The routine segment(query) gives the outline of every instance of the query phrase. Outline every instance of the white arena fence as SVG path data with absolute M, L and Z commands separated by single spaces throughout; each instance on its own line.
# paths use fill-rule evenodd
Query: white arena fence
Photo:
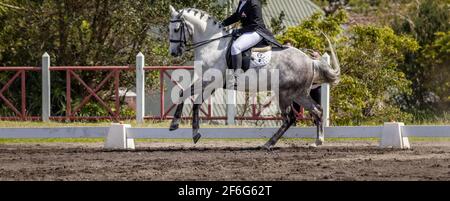
M 0 138 L 7 139 L 34 138 L 105 138 L 105 149 L 135 149 L 134 139 L 191 139 L 192 135 L 192 129 L 188 128 L 180 128 L 179 130 L 171 132 L 166 128 L 133 128 L 129 125 L 125 124 L 112 124 L 111 127 L 72 127 L 50 128 L 0 128 Z M 406 126 L 402 123 L 386 123 L 382 126 L 335 127 L 325 127 L 325 133 L 326 137 L 333 138 L 380 138 L 380 147 L 389 148 L 396 148 L 407 149 L 411 147 L 409 142 L 408 137 L 450 137 L 450 126 Z M 204 138 L 215 139 L 223 139 L 228 138 L 235 139 L 270 138 L 276 132 L 278 128 L 202 128 L 201 132 Z M 286 138 L 315 138 L 316 132 L 316 128 L 290 128 L 285 135 Z

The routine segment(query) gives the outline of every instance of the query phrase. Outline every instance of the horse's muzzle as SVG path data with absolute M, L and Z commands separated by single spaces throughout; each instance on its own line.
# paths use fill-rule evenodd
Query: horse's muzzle
M 182 56 L 183 52 L 181 48 L 178 48 L 177 51 L 171 51 L 171 56 L 175 57 L 179 57 Z

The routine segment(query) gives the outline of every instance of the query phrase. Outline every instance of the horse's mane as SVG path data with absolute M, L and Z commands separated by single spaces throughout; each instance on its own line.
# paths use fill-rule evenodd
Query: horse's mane
M 208 24 L 213 25 L 219 29 L 222 29 L 222 31 L 226 31 L 224 27 L 222 25 L 217 19 L 206 12 L 199 9 L 193 8 L 186 8 L 179 11 L 182 14 L 193 14 L 194 17 L 197 17 L 198 20 L 205 22 Z

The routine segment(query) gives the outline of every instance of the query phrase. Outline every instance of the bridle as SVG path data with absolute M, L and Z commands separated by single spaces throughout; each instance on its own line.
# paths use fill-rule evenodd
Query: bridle
M 176 17 L 179 19 L 171 20 L 170 19 L 170 23 L 180 23 L 180 27 L 178 31 L 176 29 L 175 33 L 176 32 L 180 31 L 180 37 L 178 40 L 174 39 L 170 39 L 171 44 L 172 43 L 179 43 L 181 44 L 181 48 L 183 48 L 189 47 L 184 51 L 190 51 L 197 48 L 218 40 L 223 39 L 221 38 L 231 37 L 232 35 L 233 34 L 228 34 L 221 37 L 216 38 L 199 42 L 198 43 L 188 44 L 186 30 L 190 37 L 191 34 L 187 28 L 187 25 L 185 20 L 186 19 L 182 18 L 182 12 Z
M 180 32 L 180 36 L 179 40 L 170 39 L 170 42 L 173 43 L 181 43 L 183 48 L 186 46 L 188 46 L 187 41 L 185 29 L 186 29 L 187 25 L 184 19 L 185 18 L 181 18 L 181 12 L 180 15 L 176 18 L 179 18 L 175 20 L 171 20 L 170 23 L 180 23 L 180 26 L 177 31 L 176 29 L 175 32 L 181 31 Z M 189 33 L 189 30 L 188 31 Z

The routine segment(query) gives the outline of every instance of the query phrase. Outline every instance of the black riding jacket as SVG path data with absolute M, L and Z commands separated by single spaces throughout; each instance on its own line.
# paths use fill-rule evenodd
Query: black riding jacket
M 282 47 L 282 45 L 276 40 L 271 32 L 266 28 L 264 20 L 262 16 L 262 6 L 260 0 L 247 0 L 246 4 L 245 4 L 241 10 L 239 10 L 240 6 L 241 6 L 242 2 L 240 2 L 237 9 L 235 13 L 223 21 L 223 26 L 228 26 L 237 22 L 240 21 L 242 25 L 241 33 L 256 32 L 269 42 L 277 46 Z

